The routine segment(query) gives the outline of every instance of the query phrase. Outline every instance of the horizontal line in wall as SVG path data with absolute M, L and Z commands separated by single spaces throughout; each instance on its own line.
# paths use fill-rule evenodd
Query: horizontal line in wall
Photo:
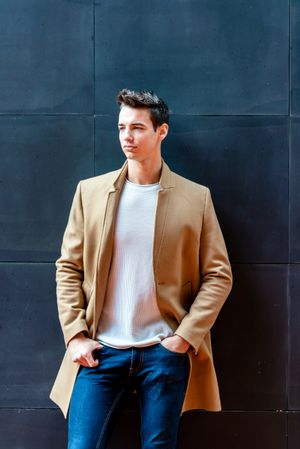
M 3 117 L 39 117 L 43 116 L 48 117 L 48 116 L 55 117 L 69 117 L 67 116 L 75 117 L 79 116 L 88 117 L 94 117 L 94 113 L 57 113 L 59 114 L 53 113 L 0 113 L 0 118 Z
M 170 117 L 182 116 L 193 117 L 244 117 L 290 117 L 290 114 L 268 114 L 264 113 L 260 114 L 207 114 L 187 113 L 176 113 L 172 114 L 171 112 Z
M 55 262 L 55 260 L 51 261 L 30 261 L 20 260 L 18 261 L 0 261 L 0 265 L 3 264 L 54 264 Z
M 82 113 L 71 113 L 73 112 L 65 113 L 28 113 L 22 112 L 2 113 L 0 111 L 0 117 L 40 117 L 44 116 L 61 117 L 75 116 L 92 117 L 113 117 L 117 114 L 111 113 L 106 114 Z M 288 114 L 212 114 L 182 113 L 178 113 L 172 114 L 171 112 L 170 117 L 218 117 L 243 117 L 247 118 L 256 117 L 283 117 L 290 118 L 288 117 L 296 118 L 300 118 L 300 115 Z

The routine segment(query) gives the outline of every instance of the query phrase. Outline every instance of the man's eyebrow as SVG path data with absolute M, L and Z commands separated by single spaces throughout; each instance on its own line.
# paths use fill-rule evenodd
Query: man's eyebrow
M 134 123 L 130 123 L 129 126 L 135 126 L 137 125 L 142 126 L 146 126 L 145 123 L 141 122 L 132 122 Z M 125 124 L 124 124 L 120 122 L 119 124 L 118 122 L 118 126 L 125 126 Z

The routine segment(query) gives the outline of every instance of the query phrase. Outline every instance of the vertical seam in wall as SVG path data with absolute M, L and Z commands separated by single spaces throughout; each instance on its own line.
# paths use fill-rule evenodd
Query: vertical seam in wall
M 292 70 L 291 71 L 292 59 L 292 35 L 291 37 L 292 32 L 292 28 L 291 23 L 292 23 L 291 14 L 291 1 L 293 0 L 289 0 L 288 5 L 289 10 L 288 11 L 288 21 L 289 38 L 288 59 L 288 106 L 289 116 L 291 116 L 292 112 L 292 78 L 291 74 Z
M 287 325 L 288 347 L 287 365 L 286 374 L 286 401 L 287 405 L 286 408 L 288 412 L 287 411 L 286 418 L 286 448 L 288 449 L 289 447 L 289 426 L 288 428 L 289 412 L 290 407 L 289 400 L 289 395 L 290 373 L 290 357 L 291 353 L 290 349 L 291 345 L 290 344 L 291 340 L 290 335 L 290 319 L 291 315 L 290 310 L 291 312 L 290 301 L 290 264 L 288 264 L 287 281 L 287 314 L 288 312 Z
M 289 434 L 288 423 L 289 415 L 290 414 L 286 413 L 286 418 L 285 416 L 286 422 L 285 421 L 286 435 L 286 449 L 290 448 L 289 447 Z
M 286 327 L 287 325 L 287 357 L 286 378 L 286 410 L 289 410 L 289 389 L 290 367 L 290 319 L 291 315 L 290 296 L 290 268 L 291 268 L 290 264 L 288 264 L 287 269 L 287 320 Z
M 290 349 L 291 345 L 290 332 L 291 303 L 290 292 L 290 280 L 291 258 L 291 187 L 291 115 L 292 101 L 291 66 L 291 0 L 289 0 L 288 5 L 288 45 L 288 116 L 288 254 L 287 277 L 287 285 L 286 289 L 287 305 L 287 354 L 286 377 L 286 410 L 289 411 L 289 395 L 290 371 Z M 286 448 L 288 449 L 289 444 L 288 419 L 289 412 L 286 415 Z
M 291 235 L 292 231 L 291 214 L 292 210 L 291 205 L 291 196 L 292 188 L 291 183 L 292 169 L 291 171 L 292 163 L 292 128 L 291 117 L 288 117 L 288 263 L 291 264 L 292 262 L 292 239 Z
M 291 117 L 289 117 L 288 130 L 289 135 L 288 148 L 288 257 L 287 280 L 287 346 L 288 344 L 287 353 L 286 383 L 286 396 L 287 410 L 290 410 L 289 397 L 290 369 L 291 355 L 291 334 L 290 336 L 291 328 L 291 291 L 290 287 L 291 281 L 291 268 L 292 264 L 291 255 L 291 199 L 290 195 L 291 193 Z M 288 443 L 288 431 L 287 433 L 287 445 Z
M 292 30 L 291 25 L 291 0 L 288 1 L 289 14 L 288 16 L 289 20 L 288 26 L 289 34 L 289 40 L 288 63 L 288 84 L 289 92 L 288 99 L 289 103 L 288 130 L 288 257 L 287 280 L 287 355 L 286 380 L 286 408 L 288 411 L 290 406 L 289 401 L 290 366 L 291 350 L 290 322 L 291 320 L 291 299 L 290 295 L 291 265 L 291 194 L 291 123 L 292 101 L 291 65 L 292 60 L 291 53 L 292 50 L 291 45 L 292 40 L 291 37 Z M 288 449 L 289 444 L 288 425 L 288 414 L 287 412 L 286 421 L 286 448 Z

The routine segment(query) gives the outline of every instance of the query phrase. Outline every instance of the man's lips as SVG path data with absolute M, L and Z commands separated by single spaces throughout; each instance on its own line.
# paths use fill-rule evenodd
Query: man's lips
M 135 149 L 137 147 L 133 145 L 124 145 L 124 148 L 125 150 L 129 150 L 130 151 Z

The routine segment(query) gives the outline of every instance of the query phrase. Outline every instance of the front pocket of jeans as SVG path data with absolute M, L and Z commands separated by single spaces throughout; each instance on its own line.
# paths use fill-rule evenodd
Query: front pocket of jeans
M 186 352 L 181 353 L 179 352 L 172 351 L 167 348 L 160 343 L 160 347 L 167 352 L 167 353 L 172 354 L 176 356 L 185 356 L 186 354 Z

